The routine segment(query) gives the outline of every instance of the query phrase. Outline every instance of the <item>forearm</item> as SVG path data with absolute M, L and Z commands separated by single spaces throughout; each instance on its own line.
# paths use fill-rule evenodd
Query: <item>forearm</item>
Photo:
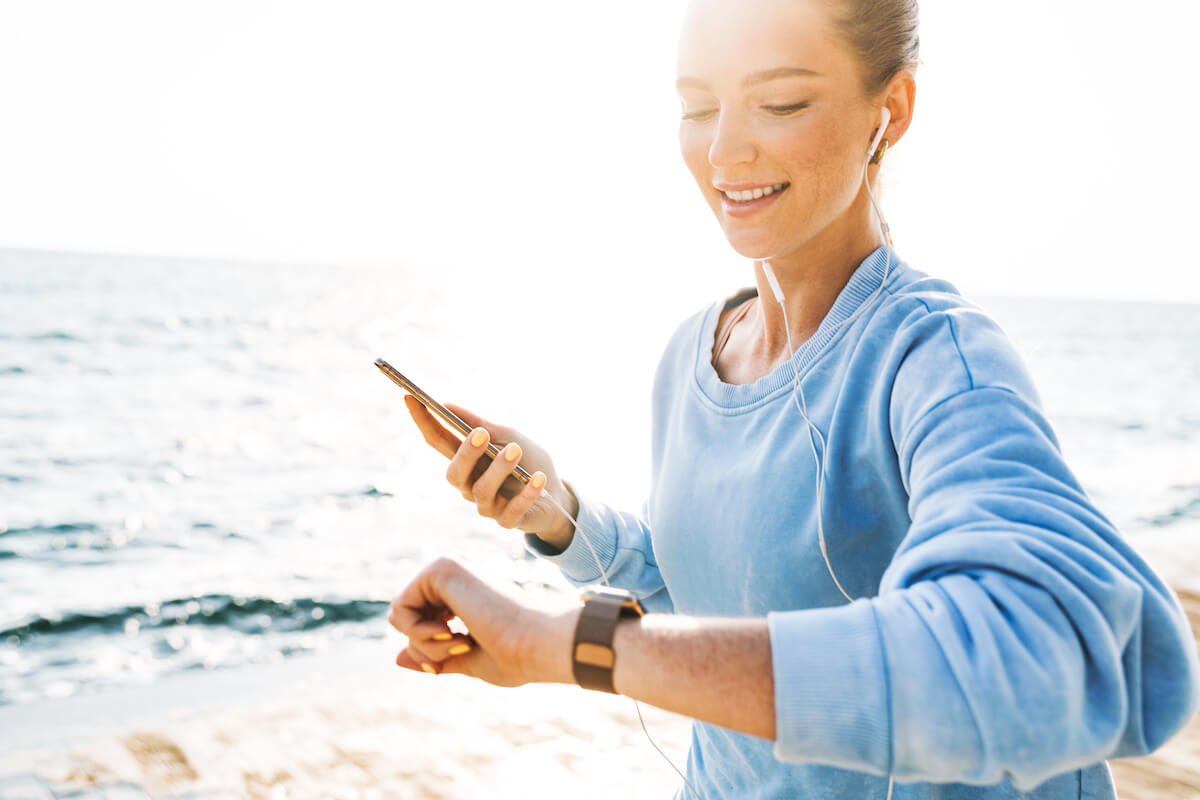
M 614 687 L 621 694 L 688 717 L 769 740 L 775 739 L 774 682 L 767 620 L 684 617 L 671 614 L 651 614 L 641 618 L 623 620 L 617 625 L 613 645 L 616 656 Z M 550 680 L 574 684 L 570 652 L 578 610 L 562 616 L 548 656 Z
M 666 615 L 648 615 L 638 620 L 627 620 L 618 625 L 613 645 L 617 656 L 613 685 L 620 693 L 676 713 L 772 741 L 775 736 L 774 691 L 769 634 L 766 619 L 712 619 Z
M 578 528 L 564 544 L 566 548 L 561 551 L 538 536 L 526 534 L 526 550 L 557 566 L 567 580 L 576 586 L 587 586 L 599 582 L 635 593 L 649 612 L 666 613 L 675 610 L 653 555 L 653 545 L 648 523 L 648 501 L 644 502 L 640 513 L 636 514 L 616 509 L 591 499 L 585 494 L 578 494 L 578 488 L 564 481 L 572 497 L 572 512 L 578 523 Z

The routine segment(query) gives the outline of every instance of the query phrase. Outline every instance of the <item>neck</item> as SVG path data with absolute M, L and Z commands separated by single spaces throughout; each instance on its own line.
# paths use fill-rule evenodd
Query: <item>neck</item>
M 836 224 L 827 228 L 800 250 L 786 256 L 755 262 L 755 278 L 760 299 L 759 310 L 761 329 L 756 347 L 759 357 L 771 364 L 783 363 L 789 358 L 788 339 L 783 310 L 775 299 L 763 269 L 763 263 L 769 264 L 784 294 L 792 344 L 796 349 L 814 334 L 858 266 L 885 241 L 877 226 L 864 191 L 860 197 L 870 215 L 853 214 L 858 224 L 852 226 L 853 234 Z

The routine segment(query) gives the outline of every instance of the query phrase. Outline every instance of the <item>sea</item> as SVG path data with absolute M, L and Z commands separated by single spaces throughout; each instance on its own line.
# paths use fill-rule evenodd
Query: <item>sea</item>
M 455 276 L 419 268 L 276 264 L 0 250 L 0 706 L 79 697 L 186 673 L 277 662 L 387 636 L 387 603 L 422 565 L 445 553 L 465 554 L 482 573 L 535 595 L 567 591 L 554 570 L 525 553 L 517 536 L 480 517 L 444 481 L 444 460 L 423 443 L 393 386 L 372 365 L 382 355 L 436 396 L 516 424 L 610 493 L 601 498 L 633 506 L 645 486 L 650 376 L 663 343 L 633 321 L 600 343 L 584 344 L 588 313 L 542 337 L 532 359 L 495 314 L 472 312 Z M 1099 509 L 1177 583 L 1190 581 L 1200 558 L 1200 306 L 1052 298 L 970 297 L 1003 325 L 1029 367 L 1068 461 Z M 579 349 L 633 364 L 630 392 L 580 366 Z

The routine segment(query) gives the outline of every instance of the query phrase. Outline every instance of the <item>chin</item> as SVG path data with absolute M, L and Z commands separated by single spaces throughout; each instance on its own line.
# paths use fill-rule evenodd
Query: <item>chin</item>
M 726 239 L 732 249 L 742 257 L 753 260 L 765 260 L 779 255 L 779 243 L 774 237 L 757 234 L 751 234 L 744 232 L 735 232 L 732 236 L 726 231 Z

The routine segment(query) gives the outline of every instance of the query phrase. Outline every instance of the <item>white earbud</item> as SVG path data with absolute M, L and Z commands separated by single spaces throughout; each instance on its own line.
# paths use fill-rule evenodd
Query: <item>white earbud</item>
M 868 159 L 873 157 L 879 144 L 890 121 L 890 111 L 885 105 L 882 109 L 882 120 L 877 132 L 867 152 Z
M 770 266 L 767 262 L 763 262 L 762 265 L 769 284 L 778 303 L 782 306 L 784 302 L 784 296 L 781 288 L 778 283 Z

